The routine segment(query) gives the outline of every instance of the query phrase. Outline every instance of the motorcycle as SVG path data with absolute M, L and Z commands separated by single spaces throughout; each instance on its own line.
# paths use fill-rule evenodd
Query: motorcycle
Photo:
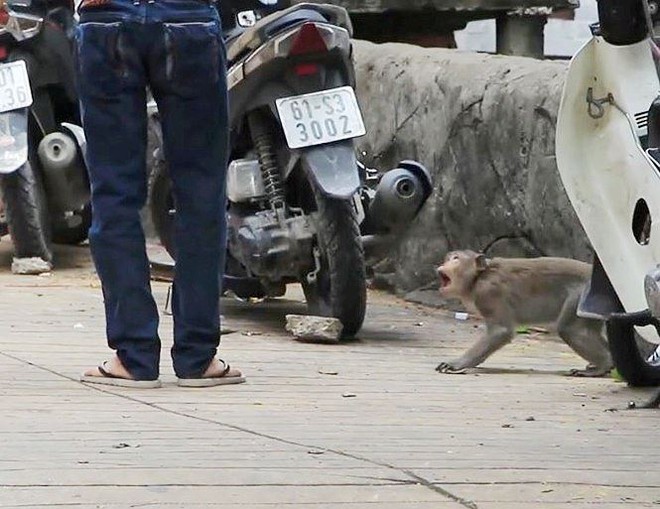
M 66 1 L 40 0 L 16 0 L 0 5 L 0 189 L 4 206 L 4 218 L 0 218 L 0 232 L 11 234 L 16 258 L 41 258 L 46 270 L 53 264 L 52 242 L 75 244 L 85 240 L 91 220 L 89 184 L 83 158 L 84 134 L 80 124 L 75 86 L 72 42 L 74 23 L 74 8 Z
M 333 5 L 246 1 L 221 3 L 227 49 L 230 108 L 231 153 L 227 176 L 228 249 L 223 288 L 244 299 L 283 296 L 289 283 L 301 283 L 311 313 L 340 319 L 345 337 L 353 336 L 361 327 L 365 317 L 367 293 L 365 258 L 383 252 L 416 215 L 432 191 L 430 173 L 419 163 L 404 160 L 397 168 L 383 174 L 358 163 L 353 140 L 367 133 L 354 90 L 355 82 L 351 44 L 352 26 L 346 10 Z M 165 161 L 161 154 L 151 175 L 149 205 L 156 232 L 172 258 L 176 259 L 176 247 L 171 240 L 176 209 Z M 159 132 L 157 109 L 152 103 L 151 127 Z
M 660 307 L 660 233 L 657 220 L 660 216 L 660 83 L 654 57 L 652 10 L 645 0 L 598 0 L 599 23 L 592 27 L 593 38 L 572 58 L 565 83 L 557 122 L 556 155 L 561 178 L 573 207 L 595 251 L 592 278 L 580 302 L 579 315 L 606 321 L 608 340 L 616 368 L 630 386 L 660 385 Z

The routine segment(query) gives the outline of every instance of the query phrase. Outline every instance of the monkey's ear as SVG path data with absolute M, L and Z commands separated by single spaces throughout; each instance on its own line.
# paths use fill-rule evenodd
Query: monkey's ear
M 489 261 L 485 254 L 481 253 L 479 254 L 478 254 L 475 260 L 476 266 L 479 271 L 485 270 L 488 266 L 489 265 Z

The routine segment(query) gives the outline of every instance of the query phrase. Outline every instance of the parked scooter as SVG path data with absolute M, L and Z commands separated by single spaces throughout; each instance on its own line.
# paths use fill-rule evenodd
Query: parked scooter
M 398 168 L 382 175 L 357 163 L 353 140 L 366 132 L 354 90 L 355 83 L 351 42 L 352 26 L 346 10 L 332 5 L 301 4 L 285 9 L 281 2 L 265 9 L 263 1 L 243 2 L 236 9 L 231 2 L 222 2 L 228 58 L 228 82 L 230 101 L 231 155 L 227 177 L 228 211 L 228 248 L 224 287 L 242 298 L 283 296 L 287 284 L 301 282 L 311 313 L 336 317 L 342 322 L 345 337 L 354 335 L 362 326 L 366 308 L 365 248 L 382 248 L 413 219 L 431 193 L 431 180 L 426 168 L 415 162 L 402 162 Z M 155 228 L 165 248 L 176 258 L 172 235 L 175 207 L 165 161 L 161 159 L 153 173 L 150 186 L 150 207 Z M 157 114 L 153 114 L 152 125 L 158 130 Z
M 652 21 L 646 0 L 598 0 L 599 23 L 593 27 L 593 37 L 574 57 L 569 67 L 558 118 L 556 154 L 560 174 L 571 202 L 596 252 L 591 283 L 580 304 L 579 314 L 606 320 L 608 339 L 616 367 L 625 380 L 632 386 L 660 385 L 660 355 L 653 350 L 660 341 L 660 273 L 657 268 L 660 261 L 660 161 L 660 84 L 651 49 Z
M 0 224 L 0 230 L 11 234 L 17 258 L 41 258 L 48 269 L 52 261 L 52 242 L 75 244 L 86 239 L 91 219 L 89 204 L 89 185 L 82 155 L 84 136 L 79 124 L 78 106 L 75 89 L 72 43 L 74 18 L 73 6 L 66 1 L 40 0 L 23 1 L 16 0 L 0 4 L 0 187 L 4 204 L 5 228 Z

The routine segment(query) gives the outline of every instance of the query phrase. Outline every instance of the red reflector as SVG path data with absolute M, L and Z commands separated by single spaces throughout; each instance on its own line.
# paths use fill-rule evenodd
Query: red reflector
M 5 61 L 8 56 L 8 52 L 6 47 L 4 46 L 0 46 L 0 61 Z
M 294 42 L 293 42 L 289 55 L 298 55 L 314 53 L 323 53 L 327 52 L 327 47 L 320 32 L 313 23 L 306 23 L 301 28 Z
M 295 73 L 299 76 L 308 76 L 316 74 L 319 70 L 318 65 L 311 63 L 309 64 L 300 64 L 294 67 Z

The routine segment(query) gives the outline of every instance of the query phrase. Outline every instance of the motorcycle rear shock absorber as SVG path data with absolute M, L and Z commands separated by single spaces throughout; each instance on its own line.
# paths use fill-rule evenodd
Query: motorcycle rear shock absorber
M 257 154 L 260 165 L 265 187 L 266 194 L 273 208 L 277 210 L 283 208 L 285 204 L 285 198 L 283 184 L 277 162 L 273 137 L 269 129 L 267 120 L 261 112 L 255 111 L 249 114 L 248 118 L 251 135 Z

